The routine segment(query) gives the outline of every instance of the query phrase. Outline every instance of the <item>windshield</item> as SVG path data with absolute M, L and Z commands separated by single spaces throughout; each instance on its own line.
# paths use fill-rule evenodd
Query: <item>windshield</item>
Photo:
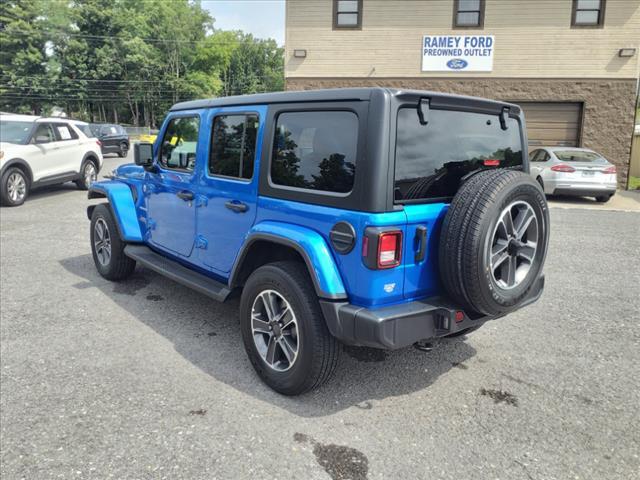
M 397 125 L 395 176 L 394 194 L 397 201 L 453 197 L 458 190 L 462 177 L 479 168 L 518 167 L 523 164 L 523 148 L 519 122 L 511 117 L 507 119 L 507 130 L 502 130 L 499 117 L 495 115 L 433 109 L 429 111 L 428 125 L 420 124 L 416 107 L 407 107 L 399 109 Z
M 565 151 L 554 151 L 555 156 L 561 161 L 568 162 L 592 162 L 601 163 L 605 162 L 605 159 L 597 153 L 593 152 L 574 150 L 569 150 Z
M 29 135 L 33 126 L 33 122 L 22 121 L 0 120 L 0 141 L 9 143 L 20 144 L 26 144 L 29 138 Z

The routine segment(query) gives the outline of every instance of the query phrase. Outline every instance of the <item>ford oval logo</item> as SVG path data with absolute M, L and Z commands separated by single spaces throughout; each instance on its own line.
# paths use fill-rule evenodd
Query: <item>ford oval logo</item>
M 456 58 L 449 60 L 446 64 L 448 68 L 456 70 L 460 70 L 465 68 L 468 66 L 468 62 L 462 59 L 458 58 Z

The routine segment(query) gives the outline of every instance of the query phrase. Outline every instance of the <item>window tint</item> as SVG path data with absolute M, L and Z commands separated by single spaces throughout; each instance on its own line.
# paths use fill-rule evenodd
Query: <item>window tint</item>
M 429 113 L 429 121 L 427 125 L 420 124 L 416 107 L 399 109 L 397 127 L 395 177 L 395 200 L 414 200 L 441 197 L 453 197 L 458 190 L 461 178 L 470 172 L 485 167 L 485 160 L 498 160 L 498 167 L 509 167 L 520 166 L 523 160 L 521 135 L 518 120 L 511 118 L 507 119 L 507 130 L 502 130 L 498 116 L 485 114 L 431 109 Z
M 358 118 L 355 113 L 343 111 L 286 112 L 279 115 L 277 121 L 272 155 L 271 178 L 274 183 L 279 185 L 332 192 L 345 193 L 351 191 L 354 181 L 358 132 Z
M 557 150 L 553 152 L 557 158 L 561 161 L 568 162 L 590 162 L 603 163 L 607 161 L 600 155 L 594 152 L 575 150 L 559 151 Z
M 171 119 L 165 132 L 161 146 L 160 153 L 160 164 L 166 168 L 190 171 L 193 171 L 195 166 L 198 136 L 199 130 L 199 117 L 181 117 Z
M 212 135 L 212 143 L 210 151 L 209 170 L 210 174 L 248 179 L 252 179 L 255 159 L 256 139 L 259 122 L 257 115 L 227 115 L 215 117 Z
M 39 124 L 34 134 L 33 135 L 33 139 L 34 143 L 46 143 L 53 142 L 56 140 L 54 132 L 51 125 L 47 123 Z
M 78 139 L 78 136 L 74 130 L 67 124 L 54 124 L 55 133 L 58 141 L 64 141 L 69 140 Z

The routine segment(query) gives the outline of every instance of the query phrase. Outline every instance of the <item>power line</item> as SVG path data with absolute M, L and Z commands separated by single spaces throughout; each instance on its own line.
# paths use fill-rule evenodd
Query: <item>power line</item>
M 206 36 L 199 40 L 165 39 L 160 38 L 142 37 L 135 36 L 133 37 L 125 37 L 117 35 L 95 35 L 75 33 L 48 28 L 40 30 L 46 33 L 60 36 L 64 36 L 78 38 L 95 39 L 138 40 L 153 43 L 168 43 L 199 44 L 213 38 L 212 36 Z M 222 40 L 215 40 L 214 45 L 241 45 L 243 41 L 239 39 L 234 41 Z M 33 34 L 33 32 L 16 28 L 11 28 L 9 33 L 17 33 L 29 36 Z M 270 40 L 276 42 L 276 48 L 282 48 L 277 45 L 276 39 L 262 39 L 254 37 L 254 40 L 264 42 Z M 3 33 L 8 32 L 6 27 Z

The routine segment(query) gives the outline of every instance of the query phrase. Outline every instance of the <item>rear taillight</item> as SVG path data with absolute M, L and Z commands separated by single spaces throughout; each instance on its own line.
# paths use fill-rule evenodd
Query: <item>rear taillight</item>
M 368 268 L 373 269 L 386 269 L 393 268 L 400 265 L 402 254 L 402 231 L 386 227 L 368 227 L 363 238 L 362 251 L 363 261 Z
M 551 167 L 551 170 L 556 172 L 560 172 L 569 173 L 575 172 L 575 168 L 565 164 L 558 164 L 560 165 L 555 165 Z
M 610 166 L 602 171 L 602 173 L 607 174 L 615 174 L 617 173 L 616 166 Z
M 394 267 L 399 265 L 401 260 L 402 232 L 400 231 L 394 231 L 392 232 L 387 232 L 380 234 L 378 243 L 377 266 L 381 269 Z
M 500 164 L 500 160 L 496 159 L 485 159 L 483 163 L 485 167 L 486 166 L 499 166 Z

